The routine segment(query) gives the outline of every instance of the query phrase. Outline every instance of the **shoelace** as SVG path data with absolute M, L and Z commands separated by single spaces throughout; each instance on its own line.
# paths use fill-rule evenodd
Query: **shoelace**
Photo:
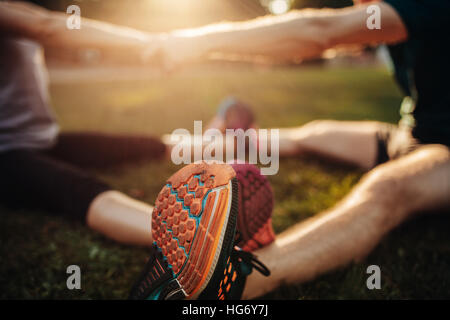
M 239 258 L 246 263 L 250 265 L 257 270 L 263 275 L 267 277 L 268 276 L 270 276 L 270 271 L 262 262 L 258 260 L 256 256 L 250 252 L 244 251 L 240 249 L 234 249 L 234 254 Z
M 220 282 L 217 297 L 220 300 L 224 300 L 229 299 L 231 293 L 231 299 L 240 298 L 244 287 L 246 277 L 252 272 L 253 268 L 259 271 L 263 276 L 269 276 L 271 271 L 261 262 L 257 258 L 254 254 L 243 250 L 237 246 L 235 246 L 227 262 L 223 278 Z M 239 272 L 243 278 L 239 277 Z M 238 283 L 235 283 L 236 279 Z
M 236 233 L 234 242 L 235 244 L 239 244 L 243 239 L 243 237 L 239 230 L 236 230 Z
M 263 275 L 265 276 L 269 276 L 270 275 L 270 271 L 262 262 L 258 260 L 256 256 L 250 252 L 244 251 L 238 247 L 236 245 L 234 249 L 233 247 L 233 252 L 235 253 L 237 257 L 242 259 L 245 262 L 250 265 L 257 270 Z M 234 243 L 236 244 L 240 243 L 243 238 L 241 233 L 240 233 L 238 229 L 236 232 L 235 241 Z

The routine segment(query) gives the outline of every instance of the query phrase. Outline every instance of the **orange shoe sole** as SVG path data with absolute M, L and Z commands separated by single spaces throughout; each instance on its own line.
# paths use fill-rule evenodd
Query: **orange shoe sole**
M 182 292 L 186 298 L 196 298 L 206 288 L 218 265 L 218 261 L 228 254 L 223 251 L 231 251 L 235 234 L 238 209 L 238 188 L 234 170 L 230 165 L 201 163 L 188 165 L 177 172 L 168 179 L 167 183 L 158 195 L 152 215 L 152 234 L 154 242 L 161 251 L 173 273 L 173 277 L 177 283 L 177 290 Z

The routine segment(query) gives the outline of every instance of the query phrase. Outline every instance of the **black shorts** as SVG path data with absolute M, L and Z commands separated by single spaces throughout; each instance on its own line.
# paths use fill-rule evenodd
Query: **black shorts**
M 378 149 L 376 165 L 378 165 L 401 157 L 415 150 L 423 145 L 421 142 L 413 137 L 411 128 L 407 127 L 403 127 L 386 123 L 381 123 L 379 129 L 376 134 L 377 144 L 377 149 Z
M 60 135 L 57 143 L 53 148 L 46 150 L 14 150 L 0 154 L 0 202 L 15 208 L 29 208 L 43 210 L 53 213 L 65 215 L 84 222 L 87 211 L 92 200 L 99 194 L 112 188 L 86 172 L 83 168 L 100 168 L 127 163 L 160 159 L 165 155 L 165 145 L 158 139 L 145 136 L 114 135 L 97 133 L 66 133 Z

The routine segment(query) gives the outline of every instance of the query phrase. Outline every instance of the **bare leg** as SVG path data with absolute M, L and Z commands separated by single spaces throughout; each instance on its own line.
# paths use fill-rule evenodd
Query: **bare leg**
M 281 157 L 286 157 L 298 155 L 304 153 L 313 153 L 353 164 L 366 169 L 372 168 L 375 164 L 377 153 L 376 133 L 383 124 L 383 123 L 371 121 L 349 121 L 317 120 L 300 127 L 279 129 L 279 151 Z M 168 155 L 170 155 L 172 149 L 176 143 L 170 141 L 170 135 L 165 135 L 162 140 L 166 145 Z M 223 154 L 225 155 L 225 148 L 227 144 L 234 143 L 234 138 L 228 141 L 225 139 L 219 144 L 223 146 Z M 270 148 L 270 134 L 268 137 L 269 141 L 266 145 Z M 189 148 L 189 143 L 187 143 L 185 148 Z M 193 141 L 193 136 L 189 141 Z M 191 155 L 194 152 L 192 148 Z
M 318 120 L 309 123 L 301 127 L 293 128 L 280 129 L 280 156 L 289 156 L 307 152 L 315 153 L 321 155 L 343 161 L 368 169 L 374 167 L 377 154 L 376 133 L 383 124 L 379 122 L 369 121 L 345 121 L 323 120 Z
M 318 275 L 366 256 L 379 242 L 384 235 L 416 212 L 439 207 L 450 208 L 450 151 L 442 146 L 435 145 L 423 147 L 404 157 L 377 167 L 365 176 L 362 180 L 347 197 L 332 209 L 295 226 L 278 236 L 277 240 L 271 245 L 256 252 L 257 256 L 272 270 L 272 276 L 265 278 L 256 273 L 250 274 L 244 293 L 244 298 L 252 298 L 266 293 L 284 283 L 298 283 L 312 279 Z
M 152 241 L 151 226 L 151 215 L 153 208 L 145 203 L 135 200 L 122 193 L 115 191 L 107 191 L 98 195 L 91 204 L 87 216 L 87 223 L 89 227 L 101 233 L 110 238 L 123 243 L 141 245 L 151 245 Z
M 66 164 L 75 165 L 74 172 L 80 172 L 77 168 L 96 167 L 100 168 L 128 163 L 135 163 L 159 160 L 165 156 L 167 151 L 165 145 L 157 138 L 146 136 L 109 134 L 97 132 L 67 132 L 60 135 L 56 146 L 46 152 L 48 156 Z M 110 190 L 98 194 L 91 202 L 87 211 L 86 220 L 88 226 L 110 238 L 123 243 L 142 245 L 148 245 L 152 244 L 151 227 L 151 215 L 153 208 L 145 203 L 135 200 L 120 192 Z M 79 175 L 84 176 L 83 172 L 75 174 L 75 178 Z M 74 181 L 69 177 L 68 181 Z

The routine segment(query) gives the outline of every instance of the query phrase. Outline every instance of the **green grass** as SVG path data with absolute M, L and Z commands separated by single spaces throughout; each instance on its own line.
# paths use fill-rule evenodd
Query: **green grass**
M 63 130 L 95 130 L 159 135 L 180 127 L 193 130 L 193 120 L 208 120 L 214 113 L 217 104 L 224 95 L 233 94 L 253 104 L 262 127 L 298 126 L 311 120 L 329 118 L 336 119 L 397 121 L 400 95 L 389 75 L 383 70 L 374 68 L 342 69 L 323 69 L 309 68 L 256 71 L 245 68 L 237 69 L 223 68 L 211 70 L 207 68 L 201 70 L 187 70 L 164 79 L 114 82 L 96 82 L 53 85 L 51 89 L 52 100 Z M 75 223 L 41 212 L 22 210 L 12 211 L 0 206 L 0 298 L 125 299 L 133 282 L 145 262 L 148 250 L 144 248 L 121 245 L 105 238 L 79 223 Z M 285 286 L 269 294 L 264 298 L 289 299 L 379 299 L 450 298 L 450 218 L 442 214 L 423 217 L 409 222 L 394 231 L 363 261 L 327 274 L 305 284 Z M 277 233 L 302 220 L 330 207 L 347 194 L 363 173 L 354 169 L 312 158 L 282 159 L 279 174 L 269 177 L 275 192 L 274 227 Z M 123 192 L 133 195 L 139 194 L 141 200 L 152 203 L 163 181 L 178 168 L 171 163 L 149 163 L 144 165 L 123 167 L 93 172 L 98 176 Z M 80 265 L 82 272 L 82 289 L 70 291 L 66 287 L 66 267 L 72 264 Z M 366 267 L 371 264 L 379 265 L 382 272 L 382 289 L 371 291 L 366 288 Z

